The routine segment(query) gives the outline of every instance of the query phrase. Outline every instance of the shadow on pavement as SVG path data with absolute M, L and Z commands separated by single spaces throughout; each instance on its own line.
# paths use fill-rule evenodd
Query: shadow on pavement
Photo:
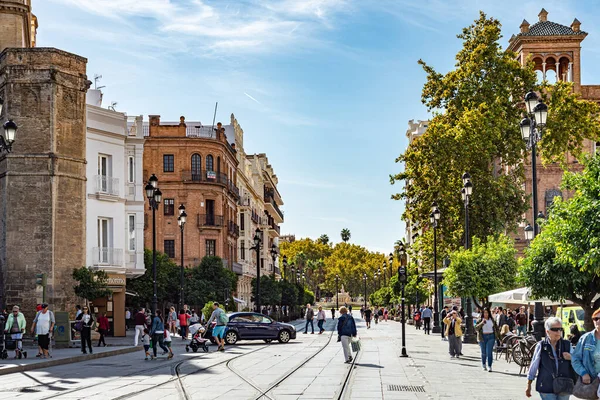
M 356 363 L 355 366 L 363 367 L 374 368 L 380 368 L 382 369 L 386 367 L 384 367 L 379 365 L 373 364 L 366 364 Z

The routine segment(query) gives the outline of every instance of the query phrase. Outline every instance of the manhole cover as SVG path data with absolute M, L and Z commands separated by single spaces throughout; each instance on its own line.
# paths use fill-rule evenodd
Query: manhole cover
M 411 392 L 425 392 L 425 390 L 423 386 L 403 385 L 388 385 L 388 391 L 392 391 Z

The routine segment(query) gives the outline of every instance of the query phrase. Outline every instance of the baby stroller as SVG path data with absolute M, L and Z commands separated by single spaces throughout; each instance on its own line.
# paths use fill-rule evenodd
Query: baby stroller
M 189 352 L 190 348 L 195 353 L 200 347 L 204 352 L 208 352 L 208 348 L 206 342 L 209 341 L 201 336 L 207 331 L 201 324 L 197 323 L 189 326 L 189 331 L 192 336 L 190 343 L 186 347 L 186 352 Z

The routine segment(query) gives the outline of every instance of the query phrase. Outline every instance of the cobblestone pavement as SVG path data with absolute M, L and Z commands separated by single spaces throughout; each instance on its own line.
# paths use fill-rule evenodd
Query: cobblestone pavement
M 299 324 L 298 338 L 288 344 L 266 343 L 262 341 L 244 342 L 230 347 L 223 353 L 214 352 L 214 345 L 209 353 L 186 353 L 182 342 L 174 341 L 176 357 L 172 360 L 143 361 L 143 351 L 111 357 L 4 376 L 0 384 L 0 398 L 46 399 L 50 398 L 89 399 L 263 399 L 463 399 L 508 400 L 524 399 L 526 377 L 518 375 L 519 367 L 503 360 L 494 361 L 494 372 L 489 373 L 481 369 L 478 345 L 463 345 L 464 358 L 450 359 L 447 350 L 447 342 L 442 341 L 439 335 L 426 335 L 407 325 L 407 346 L 408 358 L 401 358 L 401 324 L 393 321 L 379 323 L 368 330 L 355 311 L 356 320 L 363 346 L 353 365 L 345 364 L 341 346 L 333 329 L 336 322 L 327 320 L 325 334 L 303 334 Z

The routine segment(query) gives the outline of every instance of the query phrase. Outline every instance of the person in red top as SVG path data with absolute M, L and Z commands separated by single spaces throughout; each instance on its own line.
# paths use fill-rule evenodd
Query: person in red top
M 106 313 L 102 313 L 102 314 L 98 319 L 98 331 L 100 335 L 100 336 L 97 348 L 101 346 L 102 343 L 106 348 L 105 336 L 107 333 L 109 329 L 109 321 L 107 317 L 106 318 Z
M 185 310 L 181 310 L 180 312 L 179 310 L 179 316 L 176 318 L 179 318 L 179 326 L 181 329 L 181 340 L 186 340 L 187 338 L 188 319 L 190 319 L 191 315 L 185 312 Z

